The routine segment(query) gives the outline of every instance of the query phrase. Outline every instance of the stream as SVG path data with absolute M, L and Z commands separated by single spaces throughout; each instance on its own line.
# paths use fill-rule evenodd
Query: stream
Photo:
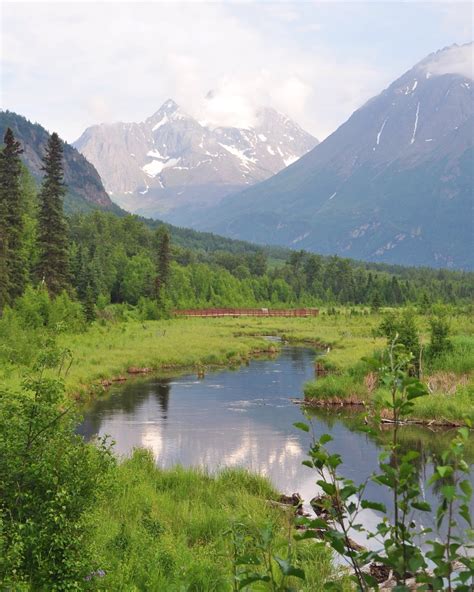
M 151 378 L 135 379 L 113 386 L 107 396 L 96 401 L 86 411 L 78 431 L 87 439 L 108 434 L 114 441 L 117 455 L 128 455 L 136 447 L 150 448 L 160 468 L 176 465 L 205 467 L 211 471 L 224 467 L 244 467 L 269 478 L 278 490 L 284 493 L 299 492 L 306 502 L 317 494 L 316 475 L 301 463 L 310 443 L 310 435 L 294 428 L 293 423 L 304 420 L 300 407 L 291 400 L 301 398 L 304 383 L 314 377 L 315 350 L 306 347 L 284 346 L 277 357 L 253 360 L 237 368 L 210 372 L 200 379 L 193 373 L 172 378 Z M 340 473 L 358 483 L 366 479 L 375 470 L 383 442 L 390 437 L 390 427 L 373 436 L 360 431 L 360 409 L 357 413 L 338 409 L 311 411 L 315 434 L 330 433 L 334 440 L 327 447 L 343 456 Z M 419 479 L 427 501 L 436 503 L 435 494 L 424 485 L 432 472 L 431 455 L 439 455 L 454 431 L 433 430 L 420 426 L 406 426 L 401 431 L 401 444 L 421 452 L 417 464 Z M 367 489 L 368 498 L 391 506 L 391 491 L 369 482 Z M 366 526 L 378 520 L 373 511 L 365 511 L 363 519 Z M 426 526 L 431 525 L 432 516 L 420 513 L 419 520 Z M 474 440 L 470 441 L 468 452 L 474 453 Z

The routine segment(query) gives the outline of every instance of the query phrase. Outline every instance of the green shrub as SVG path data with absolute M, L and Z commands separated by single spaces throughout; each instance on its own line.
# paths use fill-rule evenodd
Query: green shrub
M 111 458 L 106 446 L 87 445 L 74 431 L 76 419 L 64 409 L 64 389 L 61 381 L 42 378 L 28 380 L 20 393 L 0 392 L 0 581 L 5 590 L 77 590 L 83 588 L 84 578 L 95 569 L 91 547 L 89 515 L 101 492 L 111 464 Z M 45 354 L 45 361 L 56 357 L 53 351 L 50 357 Z

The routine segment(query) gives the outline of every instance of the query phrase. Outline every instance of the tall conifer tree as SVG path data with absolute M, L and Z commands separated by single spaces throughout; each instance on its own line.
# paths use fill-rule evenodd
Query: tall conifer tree
M 40 205 L 38 220 L 38 238 L 39 258 L 37 271 L 40 281 L 44 281 L 50 293 L 57 294 L 68 286 L 68 254 L 67 229 L 63 209 L 63 200 L 66 192 L 63 169 L 63 150 L 61 142 L 57 134 L 53 133 L 49 138 L 42 169 L 45 173 L 39 198 Z
M 0 316 L 4 307 L 9 301 L 10 288 L 8 268 L 7 257 L 7 245 L 4 228 L 2 224 L 0 224 Z
M 23 292 L 26 279 L 26 264 L 22 249 L 23 221 L 24 209 L 20 185 L 21 167 L 20 155 L 23 151 L 20 144 L 15 138 L 11 129 L 7 128 L 4 138 L 4 147 L 0 154 L 0 266 L 3 277 L 0 281 L 0 308 L 6 303 L 11 301 Z
M 156 299 L 161 300 L 162 290 L 168 282 L 170 271 L 170 262 L 171 258 L 170 243 L 170 236 L 168 230 L 162 225 L 156 232 L 157 256 L 157 260 L 156 269 L 157 273 L 155 281 L 155 287 Z

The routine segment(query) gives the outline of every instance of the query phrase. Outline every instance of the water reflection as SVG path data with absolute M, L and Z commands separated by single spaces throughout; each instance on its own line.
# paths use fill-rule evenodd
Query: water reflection
M 116 441 L 116 453 L 127 456 L 135 446 L 151 449 L 158 465 L 164 467 L 180 464 L 187 466 L 204 466 L 211 470 L 226 466 L 243 466 L 270 478 L 278 489 L 287 494 L 298 490 L 307 501 L 316 494 L 316 476 L 301 464 L 310 443 L 310 436 L 295 429 L 293 423 L 302 419 L 300 408 L 290 400 L 302 396 L 302 385 L 314 375 L 314 351 L 308 348 L 286 347 L 279 358 L 255 360 L 235 371 L 227 370 L 209 374 L 201 379 L 191 375 L 168 379 L 139 380 L 116 386 L 107 397 L 96 402 L 87 413 L 79 430 L 86 438 L 107 434 Z M 378 430 L 370 434 L 360 432 L 360 412 L 317 410 L 312 413 L 316 434 L 330 432 L 334 441 L 328 446 L 344 458 L 341 473 L 359 483 L 368 478 L 376 468 L 381 446 L 391 437 L 391 430 Z M 428 459 L 431 455 L 439 456 L 453 434 L 412 426 L 400 431 L 403 446 L 420 451 L 416 464 L 420 482 L 425 482 L 432 472 Z M 369 482 L 367 495 L 390 506 L 392 497 L 388 491 Z M 468 450 L 470 463 L 474 458 L 474 445 L 472 441 Z M 426 492 L 426 500 L 432 501 L 432 492 Z M 375 520 L 372 514 L 366 520 Z

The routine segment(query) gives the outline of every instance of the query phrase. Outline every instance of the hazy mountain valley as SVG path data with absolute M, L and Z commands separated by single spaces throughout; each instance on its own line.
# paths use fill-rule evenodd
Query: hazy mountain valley
M 91 591 L 226 592 L 473 590 L 474 340 L 474 115 L 472 33 L 465 5 L 441 3 L 258 3 L 6 3 L 2 11 L 0 145 L 0 590 L 7 592 Z

